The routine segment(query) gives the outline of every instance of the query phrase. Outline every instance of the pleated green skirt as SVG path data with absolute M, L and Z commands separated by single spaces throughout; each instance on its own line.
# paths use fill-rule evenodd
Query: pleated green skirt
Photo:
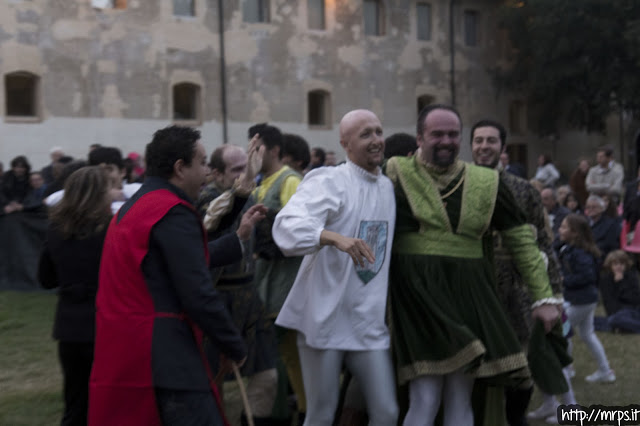
M 484 378 L 497 385 L 516 385 L 529 378 L 526 358 L 497 296 L 493 282 L 493 266 L 484 259 L 465 259 L 442 256 L 412 255 L 393 253 L 391 262 L 389 296 L 392 347 L 397 368 L 398 380 L 401 385 L 421 375 L 443 375 L 457 371 L 461 371 L 479 378 Z

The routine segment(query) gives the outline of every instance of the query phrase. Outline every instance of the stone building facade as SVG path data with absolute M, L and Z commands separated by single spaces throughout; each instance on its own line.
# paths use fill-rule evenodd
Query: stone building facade
M 269 121 L 286 132 L 301 134 L 312 146 L 322 146 L 343 156 L 338 140 L 337 125 L 342 115 L 353 108 L 370 108 L 380 116 L 387 135 L 399 131 L 414 133 L 418 107 L 431 102 L 456 103 L 468 128 L 476 120 L 490 116 L 508 124 L 518 156 L 532 168 L 538 153 L 557 147 L 558 141 L 538 140 L 526 130 L 526 105 L 515 96 L 497 93 L 488 70 L 508 60 L 508 45 L 496 22 L 498 0 L 80 0 L 7 0 L 0 2 L 0 74 L 4 77 L 0 96 L 0 161 L 6 163 L 16 155 L 26 154 L 38 169 L 47 163 L 49 147 L 60 146 L 73 157 L 85 156 L 91 143 L 118 146 L 125 154 L 131 151 L 141 152 L 155 130 L 175 122 L 200 127 L 208 152 L 225 141 L 245 146 L 247 129 L 252 123 Z M 467 129 L 462 156 L 470 159 Z

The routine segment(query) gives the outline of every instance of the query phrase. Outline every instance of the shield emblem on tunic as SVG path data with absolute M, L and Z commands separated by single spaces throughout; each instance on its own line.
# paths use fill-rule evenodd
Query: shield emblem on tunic
M 385 258 L 386 252 L 388 233 L 388 222 L 384 221 L 361 221 L 358 238 L 364 240 L 373 252 L 375 257 L 375 262 L 371 263 L 367 262 L 363 267 L 356 265 L 356 272 L 365 285 L 377 275 L 381 268 Z

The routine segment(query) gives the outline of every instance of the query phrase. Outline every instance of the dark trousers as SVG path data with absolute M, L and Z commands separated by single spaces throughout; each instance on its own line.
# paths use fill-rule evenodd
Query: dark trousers
M 63 374 L 64 398 L 65 405 L 63 417 L 61 423 L 62 426 L 87 426 L 87 420 L 89 381 L 93 358 L 93 342 L 66 342 L 60 341 L 58 344 L 58 355 Z
M 217 404 L 211 391 L 190 391 L 160 388 L 156 388 L 155 391 L 160 416 L 163 426 L 223 426 L 223 421 L 218 409 Z

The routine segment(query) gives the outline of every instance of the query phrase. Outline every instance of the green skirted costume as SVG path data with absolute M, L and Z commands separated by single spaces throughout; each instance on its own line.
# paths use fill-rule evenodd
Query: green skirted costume
M 459 161 L 444 171 L 426 165 L 417 158 L 393 157 L 387 164 L 386 173 L 394 183 L 396 194 L 397 218 L 390 274 L 389 298 L 393 349 L 399 384 L 403 385 L 421 375 L 445 375 L 459 370 L 497 384 L 515 384 L 529 378 L 526 357 L 496 294 L 494 267 L 491 261 L 490 228 L 501 231 L 504 244 L 509 247 L 523 277 L 529 285 L 529 293 L 533 301 L 552 297 L 543 259 L 536 245 L 532 230 L 527 224 L 510 191 L 501 183 L 495 170 L 479 167 Z

